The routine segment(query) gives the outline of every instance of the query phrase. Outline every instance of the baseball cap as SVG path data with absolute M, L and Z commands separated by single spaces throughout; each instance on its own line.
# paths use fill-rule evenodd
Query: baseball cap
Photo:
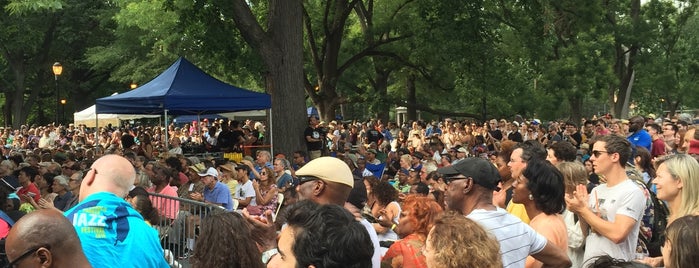
M 421 160 L 423 160 L 424 156 L 421 152 L 414 152 L 412 156 L 417 158 Z
M 189 166 L 189 169 L 193 170 L 194 172 L 198 174 L 203 172 L 207 169 L 206 168 L 204 164 L 205 163 L 197 163 L 197 164 Z
M 463 147 L 459 147 L 457 150 L 457 152 L 468 153 L 467 149 Z
M 499 190 L 498 184 L 501 180 L 499 173 L 495 166 L 488 161 L 482 158 L 466 158 L 456 164 L 450 166 L 439 168 L 437 172 L 446 176 L 455 175 L 461 175 L 472 178 L 475 183 L 490 190 Z
M 217 170 L 212 167 L 208 168 L 205 173 L 198 173 L 198 175 L 202 177 L 207 176 L 212 176 L 217 178 L 218 177 L 218 173 Z
M 377 154 L 377 150 L 373 149 L 368 149 L 367 152 L 371 153 L 376 155 Z
M 309 162 L 295 172 L 299 178 L 306 176 L 315 177 L 324 181 L 333 182 L 344 184 L 350 187 L 354 187 L 354 180 L 351 171 L 345 162 L 333 157 L 319 157 Z

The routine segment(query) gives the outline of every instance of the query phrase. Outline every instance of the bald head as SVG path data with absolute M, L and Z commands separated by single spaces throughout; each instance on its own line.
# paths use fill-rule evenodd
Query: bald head
M 80 192 L 80 202 L 93 193 L 102 192 L 111 192 L 121 197 L 125 197 L 135 180 L 136 173 L 134 168 L 130 162 L 125 158 L 118 155 L 111 154 L 98 158 L 93 164 L 90 170 L 86 173 L 81 185 Z
M 79 267 L 88 262 L 85 257 L 79 240 L 76 232 L 72 224 L 58 210 L 50 209 L 42 209 L 28 214 L 22 217 L 11 229 L 7 237 L 5 247 L 7 254 L 8 260 L 13 261 L 17 260 L 22 254 L 30 250 L 36 250 L 38 254 L 34 254 L 21 260 L 24 263 L 42 265 L 46 267 L 58 267 L 67 266 L 73 264 Z

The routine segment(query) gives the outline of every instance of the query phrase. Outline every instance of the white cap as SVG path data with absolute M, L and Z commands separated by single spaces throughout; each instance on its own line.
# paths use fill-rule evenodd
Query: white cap
M 212 176 L 216 178 L 218 177 L 218 173 L 217 170 L 212 167 L 211 167 L 207 169 L 205 173 L 198 173 L 198 175 L 202 177 L 207 176 Z

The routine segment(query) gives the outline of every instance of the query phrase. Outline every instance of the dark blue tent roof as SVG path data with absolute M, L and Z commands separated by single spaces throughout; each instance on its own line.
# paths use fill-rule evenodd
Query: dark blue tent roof
M 269 94 L 255 92 L 229 85 L 212 77 L 182 57 L 181 57 L 166 70 L 148 83 L 128 92 L 112 96 L 96 99 L 96 110 L 98 114 L 108 113 L 119 114 L 162 114 L 166 108 L 171 115 L 196 114 L 212 114 L 225 112 L 267 109 L 271 107 L 271 98 Z

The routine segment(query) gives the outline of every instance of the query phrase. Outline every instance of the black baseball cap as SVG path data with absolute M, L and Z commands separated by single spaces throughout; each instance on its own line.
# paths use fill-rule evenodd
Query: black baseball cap
M 437 172 L 446 176 L 462 175 L 473 179 L 474 183 L 491 190 L 497 190 L 499 189 L 498 185 L 501 180 L 500 174 L 494 165 L 489 161 L 479 157 L 472 157 L 470 158 L 466 158 L 453 165 L 445 167 L 439 168 Z

